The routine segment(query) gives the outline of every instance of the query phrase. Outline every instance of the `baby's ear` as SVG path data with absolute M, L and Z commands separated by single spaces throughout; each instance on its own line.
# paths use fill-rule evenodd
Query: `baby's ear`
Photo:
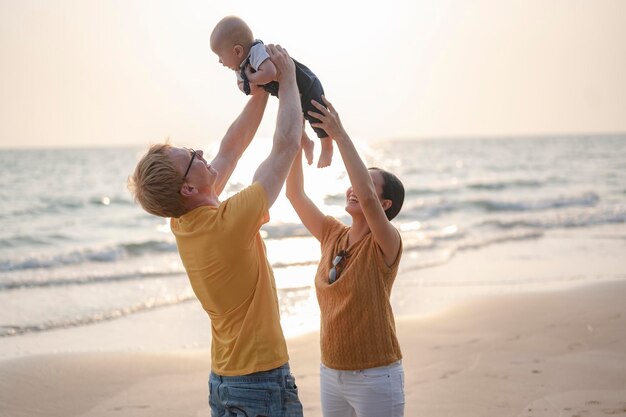
M 243 57 L 243 54 L 244 50 L 243 46 L 239 45 L 235 45 L 233 49 L 234 49 L 235 54 L 239 57 Z

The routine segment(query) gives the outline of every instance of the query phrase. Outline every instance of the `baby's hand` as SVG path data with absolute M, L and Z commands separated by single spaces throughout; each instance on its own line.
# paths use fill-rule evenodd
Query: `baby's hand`
M 264 92 L 265 91 L 262 87 L 258 85 L 253 83 L 249 83 L 250 91 L 249 95 L 254 95 L 260 92 Z M 242 80 L 238 77 L 237 80 L 237 84 L 239 89 L 242 93 L 246 94 L 244 87 L 244 81 Z
M 255 72 L 252 71 L 252 67 L 251 65 L 247 65 L 245 68 L 245 73 L 248 78 L 249 79 Z

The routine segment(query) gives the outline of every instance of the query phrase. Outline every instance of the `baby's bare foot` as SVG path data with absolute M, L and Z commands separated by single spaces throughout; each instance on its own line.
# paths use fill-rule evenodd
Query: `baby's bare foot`
M 332 159 L 334 147 L 333 146 L 333 142 L 331 138 L 327 136 L 328 137 L 320 138 L 321 146 L 321 150 L 320 155 L 317 166 L 318 168 L 322 168 L 330 166 Z
M 301 142 L 301 146 L 304 152 L 305 157 L 308 164 L 309 165 L 313 164 L 314 150 L 314 145 L 315 145 L 314 141 L 310 139 L 307 137 L 303 137 Z
M 332 152 L 327 152 L 323 148 L 319 158 L 317 166 L 318 168 L 322 168 L 330 166 L 332 161 Z

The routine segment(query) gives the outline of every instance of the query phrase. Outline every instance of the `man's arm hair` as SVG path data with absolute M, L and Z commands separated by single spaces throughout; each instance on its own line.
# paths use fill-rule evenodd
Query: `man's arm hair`
M 274 203 L 280 192 L 295 156 L 299 149 L 303 125 L 303 120 L 300 100 L 295 75 L 295 65 L 285 50 L 278 45 L 267 45 L 268 52 L 278 72 L 278 80 L 281 86 L 276 128 L 273 139 L 272 149 L 269 155 L 260 165 L 254 175 L 253 181 L 261 184 L 267 193 L 268 208 Z
M 211 163 L 218 173 L 217 179 L 215 185 L 216 194 L 220 195 L 233 172 L 241 156 L 250 143 L 256 132 L 262 119 L 269 95 L 260 88 L 249 100 L 241 113 L 234 122 L 230 126 L 221 142 L 218 153 Z

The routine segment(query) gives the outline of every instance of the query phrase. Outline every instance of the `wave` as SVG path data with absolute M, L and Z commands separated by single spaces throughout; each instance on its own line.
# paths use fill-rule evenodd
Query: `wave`
M 519 180 L 493 181 L 484 181 L 471 182 L 465 185 L 466 188 L 473 190 L 480 190 L 495 191 L 513 188 L 538 188 L 542 187 L 546 182 L 538 180 L 533 180 L 517 179 Z
M 39 236 L 29 235 L 13 236 L 0 239 L 0 248 L 12 248 L 36 246 L 43 246 L 50 245 L 51 242 L 66 241 L 70 240 L 69 236 L 63 235 L 64 234 L 52 233 L 54 234 L 40 235 Z
M 126 252 L 131 255 L 139 256 L 151 253 L 177 252 L 177 247 L 175 242 L 163 241 L 148 240 L 143 242 L 135 243 L 129 243 L 121 245 Z
M 5 291 L 18 289 L 43 288 L 110 283 L 138 280 L 146 280 L 158 278 L 179 278 L 187 275 L 181 265 L 181 270 L 171 270 L 155 272 L 137 271 L 126 271 L 113 274 L 81 274 L 80 276 L 60 277 L 49 276 L 45 277 L 37 276 L 33 278 L 25 278 L 19 277 L 12 279 L 3 279 L 0 283 L 0 291 Z M 273 269 L 277 269 L 295 267 L 316 265 L 319 261 L 318 259 L 313 259 L 309 260 L 288 262 L 275 262 L 271 264 Z
M 319 261 L 318 259 L 314 259 L 305 261 L 287 262 L 276 262 L 271 264 L 271 265 L 273 269 L 284 268 L 303 266 L 317 265 Z
M 97 195 L 84 198 L 70 197 L 63 197 L 43 198 L 39 201 L 24 207 L 17 207 L 12 210 L 8 210 L 4 211 L 0 214 L 0 218 L 6 218 L 26 216 L 41 216 L 75 212 L 90 207 L 113 206 L 125 206 L 129 207 L 135 205 L 130 199 L 120 196 Z
M 548 183 L 543 180 L 519 179 L 512 179 L 510 180 L 477 180 L 469 181 L 465 183 L 461 182 L 457 184 L 449 184 L 437 186 L 425 187 L 409 187 L 406 191 L 406 196 L 441 195 L 446 195 L 460 193 L 465 189 L 473 191 L 500 191 L 509 189 L 528 188 L 535 189 L 543 187 Z
M 508 200 L 491 198 L 487 199 L 468 199 L 464 200 L 442 199 L 432 202 L 425 202 L 421 201 L 411 205 L 410 201 L 404 210 L 400 213 L 399 218 L 406 219 L 413 219 L 422 220 L 433 219 L 449 213 L 467 211 L 473 211 L 478 210 L 489 213 L 506 212 L 533 212 L 574 207 L 591 207 L 596 206 L 600 199 L 599 195 L 594 192 L 585 192 L 578 195 L 557 197 L 532 200 Z
M 40 319 L 37 323 L 31 323 L 16 325 L 0 325 L 0 338 L 47 331 L 58 329 L 69 328 L 90 325 L 121 318 L 135 314 L 190 302 L 198 302 L 196 297 L 191 291 L 187 293 L 166 295 L 149 297 L 144 300 L 131 304 L 133 305 L 111 307 L 103 311 L 91 312 L 86 312 L 81 315 L 70 317 L 61 317 L 44 321 Z M 297 286 L 285 288 L 278 288 L 277 290 L 284 303 L 292 304 L 303 298 L 308 298 L 311 288 L 310 284 L 305 286 Z M 286 307 L 281 304 L 281 309 Z
M 541 238 L 547 230 L 563 228 L 588 227 L 606 224 L 621 223 L 626 223 L 626 205 L 613 205 L 615 206 L 597 208 L 582 211 L 578 210 L 562 211 L 550 213 L 529 213 L 513 218 L 483 220 L 470 225 L 465 229 L 449 226 L 440 230 L 429 231 L 420 229 L 403 233 L 404 253 L 420 252 L 419 256 L 414 260 L 402 262 L 409 264 L 408 269 L 420 269 L 445 264 L 459 251 L 482 248 L 491 245 L 510 241 Z M 425 253 L 438 251 L 447 255 L 430 258 Z M 404 259 L 411 259 L 408 255 Z
M 405 191 L 405 198 L 418 197 L 424 196 L 439 195 L 450 195 L 459 193 L 461 190 L 458 186 L 454 185 L 441 185 L 443 186 L 421 187 L 417 188 L 415 187 L 407 188 Z
M 473 236 L 467 236 L 454 243 L 446 243 L 445 246 L 438 244 L 431 245 L 429 249 L 439 249 L 434 256 L 422 255 L 414 258 L 406 255 L 411 252 L 423 251 L 425 248 L 418 245 L 410 245 L 404 247 L 402 271 L 410 271 L 434 267 L 446 264 L 459 252 L 483 248 L 494 244 L 520 240 L 537 239 L 543 236 L 544 232 L 540 230 L 522 230 L 489 235 Z
M 531 228 L 538 228 L 544 230 L 558 228 L 564 228 L 585 227 L 605 224 L 620 223 L 626 223 L 626 205 L 616 205 L 618 206 L 604 207 L 593 211 L 573 212 L 569 213 L 561 212 L 546 216 L 546 215 L 530 217 L 506 219 L 496 219 L 486 220 L 478 223 L 474 226 L 478 228 L 490 227 L 500 229 Z
M 548 214 L 543 213 L 535 215 L 506 219 L 493 219 L 481 221 L 473 224 L 465 230 L 455 229 L 450 233 L 446 233 L 446 228 L 439 231 L 421 231 L 410 233 L 403 233 L 404 252 L 445 251 L 447 255 L 433 260 L 421 255 L 421 260 L 407 262 L 412 265 L 408 269 L 419 269 L 443 264 L 447 262 L 459 251 L 482 248 L 491 245 L 511 241 L 541 238 L 547 230 L 563 228 L 588 227 L 606 224 L 621 223 L 626 223 L 626 205 L 618 205 L 610 207 L 605 207 L 591 211 L 584 211 L 560 212 Z
M 416 232 L 425 236 L 428 241 L 457 240 L 474 235 L 480 235 L 485 228 L 508 230 L 524 228 L 540 229 L 544 230 L 562 227 L 583 227 L 601 224 L 626 222 L 626 205 L 598 206 L 599 197 L 593 191 L 576 196 L 552 198 L 534 201 L 502 202 L 492 200 L 444 201 L 428 205 L 410 207 L 399 216 L 401 230 L 403 222 L 415 222 L 415 218 L 421 223 L 426 219 L 430 220 L 447 213 L 478 207 L 491 216 L 501 214 L 498 218 L 489 218 L 464 226 L 453 233 L 449 230 L 443 231 L 421 229 Z M 9 259 L 0 259 L 0 272 L 20 271 L 69 266 L 87 263 L 111 263 L 156 254 L 178 253 L 174 240 L 147 240 L 140 242 L 128 242 L 105 247 L 69 249 L 65 252 L 53 254 L 41 254 Z M 305 227 L 299 223 L 282 223 L 263 226 L 262 233 L 266 239 L 279 239 L 310 236 Z M 0 239 L 0 248 L 19 244 L 24 245 L 24 238 L 33 246 L 49 246 L 51 238 L 56 241 L 70 238 L 59 234 L 49 236 Z M 404 231 L 407 247 L 415 244 L 417 248 L 425 248 L 424 238 L 414 239 L 411 231 Z M 277 263 L 273 266 L 279 268 L 293 266 L 310 265 L 309 260 L 291 263 Z
M 262 229 L 262 233 L 264 238 L 273 239 L 278 239 L 296 237 L 301 237 L 310 236 L 310 234 L 304 225 L 300 223 L 282 223 L 278 224 L 267 224 L 263 225 Z
M 16 326 L 0 325 L 0 337 L 16 336 L 28 333 L 40 332 L 63 328 L 67 328 L 93 324 L 116 319 L 141 312 L 148 311 L 196 300 L 195 295 L 173 295 L 159 298 L 155 297 L 151 297 L 144 301 L 130 306 L 115 308 L 109 310 L 78 317 L 50 320 L 43 323 Z
M 594 192 L 586 192 L 579 196 L 550 198 L 532 201 L 501 201 L 485 199 L 471 200 L 465 203 L 469 206 L 474 206 L 489 212 L 506 211 L 538 211 L 561 208 L 574 207 L 583 207 L 594 206 L 600 201 L 600 197 Z
M 117 282 L 168 277 L 176 278 L 184 275 L 184 271 L 146 272 L 137 271 L 110 275 L 81 275 L 80 277 L 58 278 L 52 278 L 16 279 L 0 282 L 0 290 L 9 290 L 29 288 L 35 288 L 56 287 L 74 285 L 88 285 L 92 284 Z
M 465 190 L 476 191 L 503 191 L 503 190 L 524 188 L 529 189 L 537 189 L 545 186 L 550 181 L 557 181 L 553 178 L 548 180 L 524 179 L 498 180 L 486 180 L 482 181 L 476 180 L 465 183 L 445 184 L 426 186 L 408 186 L 405 183 L 405 198 L 408 199 L 412 197 L 431 196 L 442 195 L 440 196 L 459 194 Z M 345 203 L 345 193 L 326 195 L 324 202 L 327 205 L 340 205 Z
M 149 240 L 144 242 L 124 243 L 108 247 L 75 249 L 67 252 L 50 255 L 43 254 L 16 259 L 0 260 L 0 272 L 46 268 L 74 265 L 90 262 L 115 262 L 130 257 L 136 257 L 146 255 L 151 253 L 176 252 L 177 248 L 175 242 Z

